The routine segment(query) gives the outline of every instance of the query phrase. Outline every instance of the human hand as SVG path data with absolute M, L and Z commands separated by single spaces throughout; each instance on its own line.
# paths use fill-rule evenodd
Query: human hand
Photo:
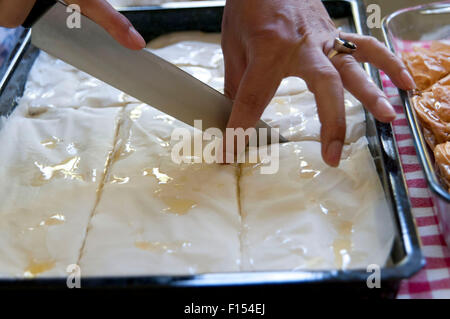
M 346 131 L 344 99 L 344 87 L 363 103 L 368 110 L 380 121 L 389 122 L 395 118 L 395 112 L 382 91 L 368 79 L 367 75 L 358 62 L 368 62 L 385 71 L 397 86 L 403 89 L 411 89 L 415 87 L 414 83 L 402 62 L 375 38 L 338 32 L 320 0 L 227 0 L 222 25 L 222 45 L 225 62 L 225 94 L 235 101 L 227 127 L 246 129 L 255 125 L 275 93 L 282 79 L 288 76 L 297 76 L 303 78 L 315 96 L 321 126 L 322 157 L 328 165 L 335 166 L 339 164 Z M 357 50 L 353 55 L 339 54 L 329 60 L 327 56 L 337 36 L 357 44 Z
M 104 28 L 109 33 L 121 44 L 129 49 L 138 50 L 144 48 L 146 44 L 144 40 L 125 17 L 119 13 L 105 0 L 66 0 L 66 4 L 75 4 L 79 5 L 82 12 L 84 14 Z M 0 26 L 12 28 L 21 25 L 25 20 L 34 5 L 36 0 L 0 0 Z

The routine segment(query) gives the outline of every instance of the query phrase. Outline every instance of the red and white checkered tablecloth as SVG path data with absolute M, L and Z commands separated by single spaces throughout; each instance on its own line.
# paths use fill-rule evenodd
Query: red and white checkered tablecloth
M 398 298 L 446 298 L 450 299 L 450 249 L 446 244 L 443 236 L 439 228 L 436 209 L 432 202 L 431 195 L 420 164 L 418 161 L 409 127 L 404 113 L 404 109 L 396 88 L 386 75 L 381 72 L 381 76 L 385 93 L 389 98 L 397 113 L 397 118 L 393 124 L 395 136 L 398 146 L 402 164 L 405 173 L 411 201 L 413 214 L 415 218 L 422 244 L 422 251 L 426 258 L 426 266 L 417 274 L 408 280 L 402 282 L 398 296 Z

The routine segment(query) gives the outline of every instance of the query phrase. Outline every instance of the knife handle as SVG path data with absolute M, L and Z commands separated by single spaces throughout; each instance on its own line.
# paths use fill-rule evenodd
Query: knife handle
M 56 4 L 57 0 L 36 0 L 34 6 L 25 20 L 22 25 L 25 28 L 31 28 L 34 23 L 54 5 Z

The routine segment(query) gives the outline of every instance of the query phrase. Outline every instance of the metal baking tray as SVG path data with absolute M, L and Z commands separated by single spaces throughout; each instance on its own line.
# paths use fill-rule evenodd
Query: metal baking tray
M 446 1 L 444 2 L 418 6 L 397 11 L 385 18 L 383 22 L 383 30 L 385 42 L 394 53 L 400 57 L 406 48 L 401 42 L 408 41 L 450 40 L 450 2 Z M 438 216 L 440 220 L 440 226 L 448 246 L 450 247 L 450 193 L 442 186 L 436 173 L 433 152 L 429 147 L 425 141 L 419 119 L 414 109 L 412 101 L 413 94 L 399 89 L 399 93 L 404 106 L 406 116 L 413 138 L 419 161 L 421 164 L 430 189 L 431 187 L 433 201 L 438 210 Z
M 111 290 L 125 288 L 129 290 L 161 291 L 170 291 L 178 294 L 211 296 L 217 293 L 221 294 L 237 287 L 247 296 L 258 296 L 271 292 L 281 292 L 284 296 L 307 297 L 315 296 L 326 297 L 360 296 L 371 297 L 395 297 L 401 280 L 413 276 L 424 264 L 424 259 L 420 249 L 420 244 L 411 210 L 405 181 L 391 125 L 378 122 L 367 112 L 367 135 L 374 160 L 390 207 L 396 230 L 396 234 L 389 260 L 387 266 L 381 269 L 381 288 L 369 289 L 366 284 L 369 273 L 364 269 L 359 270 L 299 271 L 279 271 L 228 273 L 216 273 L 182 276 L 112 277 L 102 278 L 86 278 L 81 281 L 82 288 Z M 201 3 L 139 8 L 125 8 L 121 9 L 147 41 L 167 33 L 186 30 L 200 30 L 206 32 L 220 32 L 224 1 L 209 1 Z M 18 99 L 22 94 L 27 75 L 39 51 L 29 43 L 31 33 L 25 29 L 10 59 L 10 66 L 0 82 L 0 115 L 8 115 L 13 111 Z M 369 34 L 365 22 L 364 9 L 358 0 L 346 1 L 324 1 L 325 6 L 333 19 L 342 27 L 361 34 Z M 0 279 L 0 287 L 12 289 L 51 287 L 57 289 L 66 289 L 66 279 L 38 279 L 33 280 L 15 279 Z M 380 86 L 380 81 L 377 70 L 366 65 L 365 67 L 376 83 Z

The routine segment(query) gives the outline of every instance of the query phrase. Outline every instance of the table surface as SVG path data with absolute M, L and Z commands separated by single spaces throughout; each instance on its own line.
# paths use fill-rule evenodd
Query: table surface
M 408 280 L 402 282 L 398 296 L 398 298 L 443 298 L 450 299 L 450 250 L 447 246 L 439 227 L 436 208 L 432 201 L 431 194 L 426 181 L 420 164 L 418 160 L 409 127 L 404 113 L 404 109 L 396 87 L 382 71 L 381 74 L 384 90 L 390 101 L 397 113 L 397 117 L 393 124 L 393 128 L 403 168 L 406 178 L 413 213 L 421 240 L 422 246 L 422 251 L 426 259 L 426 266 L 417 274 Z
M 431 198 L 431 194 L 418 161 L 410 132 L 405 116 L 402 104 L 396 88 L 385 74 L 381 73 L 385 92 L 397 111 L 397 119 L 392 123 L 399 150 L 400 155 L 408 186 L 413 212 L 422 244 L 422 250 L 426 259 L 426 266 L 417 274 L 408 280 L 404 280 L 401 285 L 398 298 L 450 298 L 450 252 L 439 229 L 436 209 Z M 364 0 L 365 3 L 375 3 L 380 5 L 383 15 L 405 7 L 433 1 L 417 0 Z M 11 30 L 0 28 L 0 66 L 2 65 L 16 39 L 17 30 Z M 375 36 L 380 37 L 380 30 L 371 30 Z

